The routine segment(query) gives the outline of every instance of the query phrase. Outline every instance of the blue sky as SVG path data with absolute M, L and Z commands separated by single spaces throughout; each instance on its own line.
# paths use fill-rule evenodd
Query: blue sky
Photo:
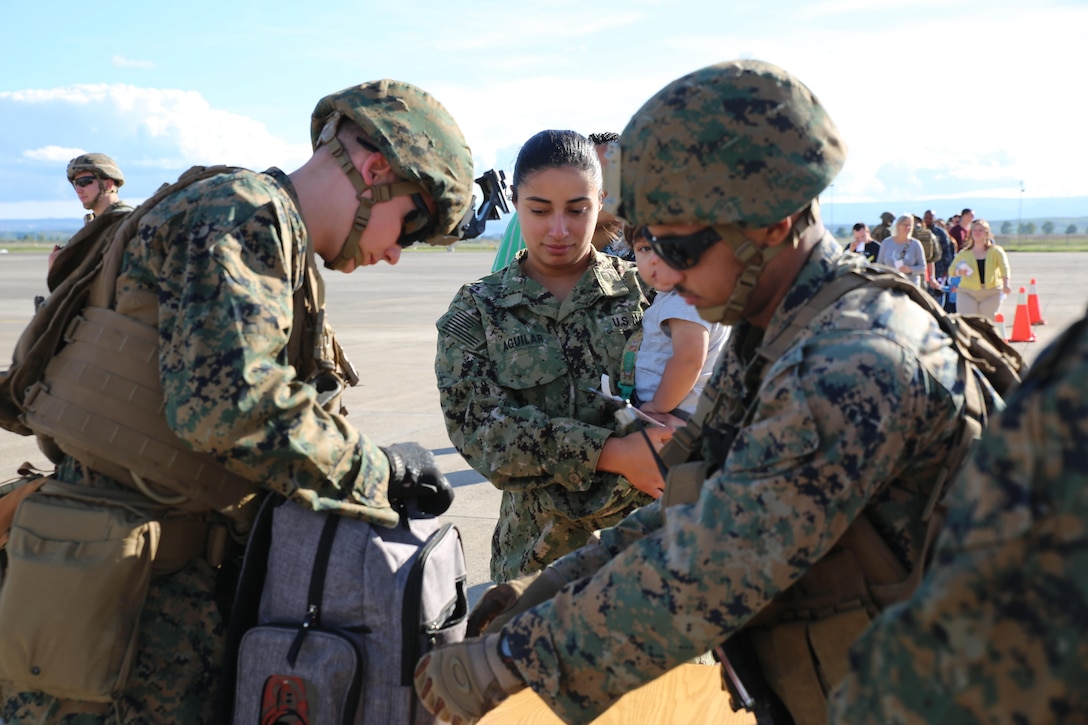
M 509 171 L 520 143 L 547 127 L 619 131 L 647 98 L 672 79 L 713 62 L 755 57 L 783 66 L 803 80 L 829 109 L 851 151 L 831 193 L 837 202 L 1016 197 L 1023 180 L 1027 198 L 1088 196 L 1088 143 L 1083 140 L 1088 97 L 1081 85 L 1088 41 L 1088 2 L 981 0 L 667 1 L 440 2 L 320 0 L 315 3 L 243 0 L 86 3 L 0 1 L 4 59 L 0 68 L 0 218 L 80 217 L 83 212 L 63 174 L 67 160 L 85 150 L 114 155 L 128 178 L 123 197 L 137 202 L 192 164 L 226 163 L 262 169 L 275 164 L 291 172 L 308 157 L 308 116 L 321 95 L 363 81 L 387 77 L 413 82 L 436 95 L 459 121 L 482 170 L 496 165 Z

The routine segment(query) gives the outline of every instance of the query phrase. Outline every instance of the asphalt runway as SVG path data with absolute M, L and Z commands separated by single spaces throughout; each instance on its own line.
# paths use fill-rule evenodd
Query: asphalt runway
M 456 499 L 448 516 L 462 531 L 469 568 L 470 599 L 474 602 L 489 582 L 490 537 L 497 518 L 500 493 L 468 466 L 450 444 L 441 415 L 433 368 L 436 340 L 435 321 L 444 312 L 460 286 L 490 272 L 492 252 L 407 252 L 395 268 L 382 264 L 347 275 L 326 271 L 328 314 L 340 340 L 362 376 L 362 383 L 345 395 L 350 421 L 380 444 L 415 440 L 433 451 L 441 467 L 456 488 Z M 1083 315 L 1088 304 L 1088 253 L 1011 253 L 1014 293 L 1002 306 L 1011 332 L 1016 305 L 1016 289 L 1036 278 L 1042 314 L 1049 324 L 1032 328 L 1038 339 L 1033 343 L 1018 343 L 1014 346 L 1030 361 L 1063 329 Z M 17 338 L 32 315 L 34 295 L 45 294 L 46 255 L 42 253 L 0 254 L 0 367 L 7 367 Z M 33 440 L 0 430 L 0 481 L 14 475 L 17 465 L 26 459 L 44 468 L 46 461 Z

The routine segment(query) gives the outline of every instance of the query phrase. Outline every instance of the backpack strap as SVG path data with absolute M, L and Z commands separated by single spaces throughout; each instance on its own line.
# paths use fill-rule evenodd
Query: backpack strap
M 851 552 L 859 563 L 875 605 L 882 608 L 909 595 L 919 583 L 944 520 L 944 509 L 941 503 L 950 482 L 962 466 L 973 445 L 980 438 L 988 419 L 987 395 L 983 388 L 981 367 L 998 367 L 997 360 L 980 357 L 972 343 L 972 330 L 981 335 L 974 322 L 946 313 L 935 301 L 902 275 L 862 266 L 828 283 L 799 314 L 789 327 L 760 349 L 760 354 L 776 360 L 808 324 L 844 294 L 856 289 L 869 286 L 902 291 L 930 313 L 950 338 L 960 359 L 960 368 L 964 383 L 964 404 L 959 432 L 944 459 L 942 468 L 927 497 L 922 516 L 927 525 L 925 537 L 908 572 L 901 568 L 885 541 L 866 518 L 864 512 L 853 522 L 835 547 Z M 1022 362 L 1014 350 L 1012 358 L 1006 358 L 1004 349 L 995 351 L 1012 369 Z M 784 607 L 773 608 L 764 619 L 775 620 Z M 807 602 L 793 602 L 789 609 L 806 609 Z
M 293 669 L 296 666 L 298 655 L 306 636 L 311 629 L 320 627 L 326 576 L 336 533 L 341 517 L 333 513 L 325 513 L 326 518 L 318 544 L 311 574 L 307 600 L 307 610 L 287 654 L 287 661 Z
M 869 279 L 860 275 L 852 273 L 838 276 L 822 286 L 815 296 L 798 311 L 787 326 L 769 341 L 765 341 L 756 353 L 769 362 L 777 361 L 790 347 L 798 336 L 805 331 L 814 319 L 825 311 L 845 294 L 869 284 Z
M 672 437 L 659 452 L 660 459 L 668 469 L 690 461 L 697 448 L 702 437 L 705 422 L 715 414 L 724 402 L 722 391 L 705 386 L 692 415 L 684 426 L 675 430 Z
M 312 240 L 308 239 L 300 284 L 294 293 L 292 334 L 288 341 L 288 358 L 306 382 L 318 390 L 317 403 L 328 412 L 347 412 L 341 410 L 340 399 L 345 386 L 355 386 L 360 380 L 357 370 L 347 357 L 330 326 L 326 323 L 325 302 L 325 286 L 316 263 Z M 284 258 L 289 261 L 294 259 L 294 250 L 284 248 Z M 313 342 L 311 347 L 304 349 L 306 340 Z
M 233 594 L 225 611 L 220 610 L 225 622 L 225 642 L 222 669 L 223 676 L 217 689 L 216 716 L 214 723 L 224 725 L 231 724 L 237 685 L 237 667 L 240 644 L 245 633 L 258 625 L 260 602 L 268 572 L 275 509 L 287 502 L 285 497 L 277 493 L 268 493 L 263 499 L 248 535 L 244 555 L 235 581 Z
M 842 275 L 825 284 L 813 299 L 798 311 L 793 320 L 769 342 L 765 342 L 755 353 L 768 362 L 778 360 L 815 318 L 834 302 L 847 293 L 869 283 L 864 277 L 853 275 Z M 724 402 L 724 396 L 719 390 L 706 386 L 688 423 L 675 431 L 671 440 L 662 448 L 660 455 L 666 466 L 671 467 L 691 460 L 702 434 L 704 423 L 715 414 Z

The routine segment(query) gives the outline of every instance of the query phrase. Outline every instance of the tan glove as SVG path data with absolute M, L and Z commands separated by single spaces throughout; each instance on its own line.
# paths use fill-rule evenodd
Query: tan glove
M 608 551 L 601 543 L 598 532 L 594 532 L 587 544 L 577 551 L 576 555 L 569 555 L 554 562 L 542 571 L 491 587 L 486 591 L 469 616 L 467 636 L 498 632 L 510 619 L 554 597 L 566 584 L 593 574 L 612 559 Z
M 536 576 L 532 580 L 517 599 L 511 602 L 502 610 L 494 615 L 484 627 L 481 633 L 486 634 L 498 633 L 511 619 L 554 597 L 569 581 L 560 571 L 552 567 L 547 567 Z
M 467 627 L 467 637 L 474 637 L 486 633 L 497 633 L 505 623 L 515 616 L 551 598 L 567 583 L 566 579 L 550 568 L 493 586 L 487 590 L 469 615 Z
M 525 688 L 526 684 L 500 653 L 501 635 L 492 634 L 479 638 L 472 638 L 434 650 L 421 658 L 415 671 L 414 681 L 416 691 L 425 708 L 441 720 L 449 721 L 453 725 L 469 725 L 478 721 L 485 714 L 510 695 Z
M 491 586 L 486 590 L 468 616 L 466 637 L 479 637 L 494 618 L 514 605 L 528 587 L 541 575 L 539 571 L 510 581 Z

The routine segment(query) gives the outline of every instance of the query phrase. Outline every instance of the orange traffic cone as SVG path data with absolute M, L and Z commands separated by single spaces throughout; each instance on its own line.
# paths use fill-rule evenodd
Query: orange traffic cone
M 1046 320 L 1042 318 L 1038 296 L 1036 288 L 1036 281 L 1034 277 L 1030 281 L 1029 292 L 1027 300 L 1030 323 L 1032 325 L 1042 325 L 1046 324 Z
M 1018 301 L 1015 313 L 1012 336 L 1007 340 L 1010 342 L 1034 342 L 1036 337 L 1030 326 L 1028 307 L 1027 305 L 1025 288 L 1021 287 L 1019 290 Z
M 1001 339 L 1008 339 L 1005 320 L 1003 314 L 999 313 L 996 313 L 994 322 Z

